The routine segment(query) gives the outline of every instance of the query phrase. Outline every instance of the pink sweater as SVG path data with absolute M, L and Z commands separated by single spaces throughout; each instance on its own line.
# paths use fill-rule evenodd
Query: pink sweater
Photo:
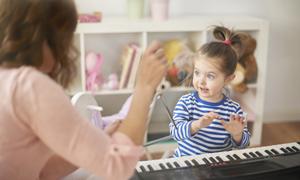
M 0 68 L 0 96 L 1 94 L 0 106 L 0 179 L 29 180 L 33 180 L 38 179 L 41 170 L 51 155 L 55 153 L 76 165 L 82 167 L 96 175 L 110 180 L 115 179 L 128 179 L 132 174 L 136 164 L 143 152 L 143 148 L 139 146 L 135 146 L 127 136 L 121 133 L 115 133 L 110 137 L 102 131 L 93 126 L 80 116 L 73 107 L 63 89 L 47 76 L 32 68 L 28 67 L 22 67 L 17 69 L 6 69 Z

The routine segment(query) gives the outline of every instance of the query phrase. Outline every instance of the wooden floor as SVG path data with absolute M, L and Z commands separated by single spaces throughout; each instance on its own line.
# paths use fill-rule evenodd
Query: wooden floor
M 300 141 L 300 121 L 298 122 L 294 122 L 274 123 L 268 123 L 263 125 L 262 141 L 261 145 L 263 146 L 277 144 L 287 143 L 291 142 Z

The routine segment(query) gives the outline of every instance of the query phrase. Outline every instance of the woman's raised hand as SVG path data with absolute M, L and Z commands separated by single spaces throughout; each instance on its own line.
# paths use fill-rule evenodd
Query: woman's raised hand
M 136 85 L 137 88 L 141 87 L 146 88 L 150 88 L 154 92 L 159 84 L 162 80 L 166 73 L 167 69 L 167 61 L 164 52 L 160 43 L 156 41 L 153 41 L 145 51 L 139 66 L 139 70 L 137 78 Z

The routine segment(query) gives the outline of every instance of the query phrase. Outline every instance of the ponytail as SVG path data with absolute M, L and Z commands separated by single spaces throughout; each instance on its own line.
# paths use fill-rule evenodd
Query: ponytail
M 212 34 L 216 40 L 205 44 L 201 47 L 199 51 L 200 55 L 209 57 L 213 59 L 217 59 L 220 66 L 220 70 L 226 75 L 230 75 L 234 73 L 238 60 L 240 52 L 243 49 L 242 44 L 241 38 L 243 38 L 243 34 L 242 33 L 238 33 L 232 30 L 227 29 L 226 27 L 220 26 L 213 26 Z

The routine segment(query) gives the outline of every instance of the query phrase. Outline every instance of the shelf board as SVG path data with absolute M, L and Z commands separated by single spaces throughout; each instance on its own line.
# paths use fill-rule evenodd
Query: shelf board
M 79 23 L 77 27 L 76 33 L 122 33 L 145 32 L 171 32 L 198 31 L 206 31 L 208 27 L 214 24 L 219 25 L 223 24 L 227 26 L 232 27 L 236 30 L 241 30 L 254 31 L 259 30 L 264 23 L 264 20 L 252 17 L 245 16 L 239 17 L 241 16 L 181 16 L 183 17 L 171 18 L 169 20 L 160 22 L 154 21 L 148 18 L 137 20 L 131 20 L 127 18 L 122 17 L 108 18 L 104 18 L 102 22 L 98 23 Z
M 133 93 L 133 90 L 131 89 L 120 89 L 116 90 L 103 90 L 92 92 L 86 91 L 89 93 L 96 95 L 100 95 L 115 94 L 129 94 Z
M 89 93 L 96 95 L 114 94 L 129 94 L 133 93 L 133 89 L 120 89 L 116 90 L 101 90 L 93 92 L 87 91 Z M 187 91 L 191 91 L 194 89 L 191 87 L 185 87 L 181 86 L 183 87 L 171 87 L 167 89 L 163 90 L 163 92 L 178 92 Z

